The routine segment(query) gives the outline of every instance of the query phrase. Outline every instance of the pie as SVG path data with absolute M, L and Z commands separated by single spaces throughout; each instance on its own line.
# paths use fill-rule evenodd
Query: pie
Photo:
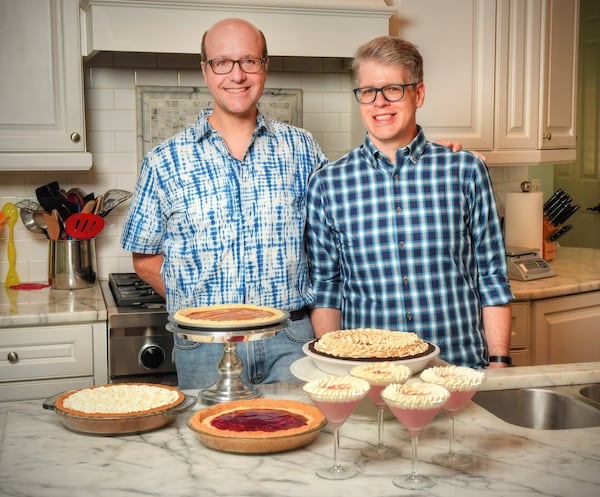
M 231 452 L 250 453 L 259 453 L 276 452 L 293 449 L 310 443 L 317 437 L 320 430 L 327 422 L 319 409 L 309 404 L 290 400 L 259 399 L 238 400 L 222 403 L 196 412 L 188 420 L 188 426 L 197 433 L 202 443 L 210 448 Z
M 140 383 L 120 383 L 84 388 L 63 394 L 56 400 L 55 405 L 62 412 L 74 415 L 97 418 L 114 417 L 125 417 L 138 416 L 162 412 L 179 405 L 183 402 L 185 395 L 175 387 L 164 385 Z
M 309 344 L 309 350 L 313 353 L 332 358 L 374 362 L 379 361 L 395 361 L 405 359 L 411 359 L 427 355 L 435 349 L 434 345 L 421 339 L 415 333 L 366 328 L 356 328 L 358 329 L 338 330 L 326 333 L 316 340 Z
M 465 391 L 469 391 L 478 388 L 483 382 L 485 378 L 485 374 L 483 371 L 463 366 L 450 365 L 446 366 L 436 366 L 428 368 L 421 372 L 420 377 L 423 381 L 440 385 L 452 392 Z
M 227 326 L 246 327 L 263 325 L 277 323 L 283 321 L 288 314 L 283 311 L 274 308 L 249 304 L 216 304 L 217 305 L 181 309 L 176 312 L 173 317 L 176 323 L 187 325 L 191 325 L 199 327 L 216 327 Z

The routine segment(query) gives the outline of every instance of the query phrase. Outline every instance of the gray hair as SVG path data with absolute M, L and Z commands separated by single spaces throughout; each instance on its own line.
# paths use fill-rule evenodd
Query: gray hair
M 359 47 L 356 52 L 352 65 L 356 81 L 358 84 L 358 75 L 361 64 L 366 61 L 371 60 L 386 64 L 402 66 L 408 70 L 411 82 L 419 83 L 423 81 L 423 59 L 416 46 L 410 42 L 394 36 L 382 36 L 373 39 Z

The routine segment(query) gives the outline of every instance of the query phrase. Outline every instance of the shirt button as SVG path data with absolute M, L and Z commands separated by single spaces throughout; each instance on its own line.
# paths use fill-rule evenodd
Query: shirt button
M 413 155 L 412 157 L 411 155 L 410 160 L 413 164 L 417 162 L 417 160 Z
M 406 315 L 406 319 L 409 321 L 411 321 L 413 316 L 411 312 L 407 312 Z
M 403 241 L 399 243 L 399 248 L 403 249 L 404 247 L 404 243 Z
M 402 208 L 400 206 L 396 206 L 396 213 L 399 214 L 402 212 Z
M 399 175 L 397 174 L 396 173 L 393 177 L 394 180 L 397 181 L 399 180 Z
M 402 279 L 403 284 L 406 285 L 408 284 L 408 277 L 404 276 Z

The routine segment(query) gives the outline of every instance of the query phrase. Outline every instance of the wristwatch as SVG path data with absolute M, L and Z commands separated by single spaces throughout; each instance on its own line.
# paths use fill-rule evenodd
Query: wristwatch
M 507 364 L 508 366 L 512 366 L 512 358 L 509 356 L 489 356 L 488 361 L 490 363 L 499 362 Z

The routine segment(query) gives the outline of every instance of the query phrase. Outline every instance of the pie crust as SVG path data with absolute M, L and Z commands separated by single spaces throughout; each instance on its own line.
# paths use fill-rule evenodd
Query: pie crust
M 77 416 L 93 418 L 106 418 L 139 416 L 158 413 L 165 411 L 181 404 L 186 397 L 178 388 L 166 385 L 141 383 L 118 383 L 84 388 L 62 394 L 55 402 L 55 407 L 62 412 Z M 123 406 L 128 404 L 132 407 L 125 412 Z M 99 407 L 94 407 L 95 403 Z
M 215 304 L 217 305 L 179 309 L 173 316 L 174 322 L 185 325 L 192 325 L 198 327 L 219 327 L 226 326 L 247 327 L 278 323 L 282 321 L 286 318 L 287 314 L 283 311 L 274 308 L 249 304 Z
M 312 442 L 318 435 L 326 421 L 320 410 L 312 405 L 297 401 L 259 398 L 231 401 L 216 405 L 196 412 L 188 420 L 188 427 L 196 432 L 203 444 L 210 448 L 229 452 L 250 453 L 264 453 L 284 451 L 300 447 Z M 247 429 L 236 422 L 236 419 L 254 419 Z M 219 428 L 218 423 L 229 424 L 236 429 Z M 283 425 L 280 430 L 275 427 L 280 423 Z

